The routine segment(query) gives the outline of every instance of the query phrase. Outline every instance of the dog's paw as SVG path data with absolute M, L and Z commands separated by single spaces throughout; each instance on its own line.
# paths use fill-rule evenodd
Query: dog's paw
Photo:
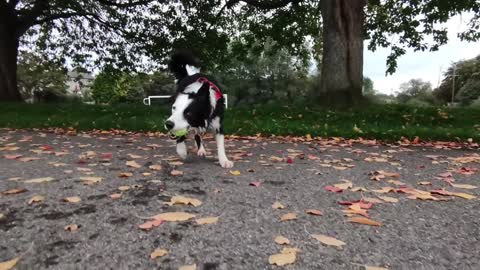
M 181 159 L 185 159 L 187 158 L 187 154 L 188 152 L 186 147 L 182 145 L 177 145 L 177 153 Z
M 205 149 L 206 148 L 201 147 L 203 148 L 201 148 L 197 151 L 197 155 L 200 157 L 203 157 L 207 155 L 207 153 Z
M 226 168 L 232 168 L 234 164 L 233 162 L 227 159 L 223 160 L 219 160 L 219 162 L 221 166 L 221 167 Z

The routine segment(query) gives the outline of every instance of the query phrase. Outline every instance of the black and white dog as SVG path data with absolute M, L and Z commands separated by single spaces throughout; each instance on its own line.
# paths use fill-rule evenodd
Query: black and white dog
M 217 84 L 214 80 L 205 75 L 200 73 L 199 64 L 196 58 L 190 53 L 186 51 L 181 51 L 172 55 L 169 65 L 169 69 L 174 75 L 176 79 L 177 89 L 174 103 L 172 107 L 172 115 L 165 121 L 165 128 L 174 134 L 178 131 L 186 130 L 195 132 L 195 138 L 198 156 L 205 156 L 206 152 L 202 142 L 202 135 L 207 131 L 214 132 L 217 145 L 219 163 L 224 168 L 229 168 L 233 167 L 233 163 L 227 157 L 225 151 L 223 121 L 225 106 L 225 100 Z M 186 135 L 176 136 L 176 149 L 179 156 L 184 159 L 187 157 Z

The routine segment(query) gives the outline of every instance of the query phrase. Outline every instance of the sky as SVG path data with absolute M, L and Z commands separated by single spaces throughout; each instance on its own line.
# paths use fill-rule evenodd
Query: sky
M 398 89 L 400 84 L 415 78 L 419 78 L 430 82 L 435 89 L 441 81 L 442 75 L 452 63 L 461 60 L 472 58 L 480 54 L 480 42 L 470 42 L 460 41 L 457 37 L 457 33 L 462 31 L 471 17 L 465 14 L 463 17 L 457 16 L 451 18 L 446 24 L 449 31 L 448 35 L 449 39 L 448 43 L 435 52 L 413 52 L 413 50 L 407 50 L 407 53 L 399 58 L 398 63 L 397 71 L 392 75 L 385 76 L 386 66 L 386 59 L 390 52 L 388 48 L 382 48 L 378 49 L 374 52 L 367 50 L 368 41 L 365 41 L 364 62 L 364 76 L 368 77 L 373 80 L 375 89 L 382 93 L 389 94 L 395 93 Z

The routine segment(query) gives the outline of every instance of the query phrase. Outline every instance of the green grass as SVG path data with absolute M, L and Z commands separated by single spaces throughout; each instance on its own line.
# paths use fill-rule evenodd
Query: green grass
M 398 105 L 373 105 L 355 108 L 345 111 L 337 111 L 313 105 L 294 105 L 290 106 L 274 105 L 259 105 L 249 107 L 231 108 L 227 110 L 225 122 L 227 134 L 248 135 L 254 135 L 260 133 L 264 135 L 302 135 L 310 134 L 314 136 L 356 138 L 361 137 L 388 140 L 396 140 L 402 137 L 412 138 L 417 136 L 425 140 L 464 140 L 470 138 L 480 141 L 480 110 L 468 108 L 420 108 Z M 64 104 L 19 104 L 1 103 L 0 108 L 0 127 L 25 128 L 72 127 L 81 130 L 104 129 L 122 129 L 134 131 L 163 131 L 163 123 L 169 112 L 169 108 L 165 106 L 149 106 L 128 104 L 112 106 L 89 105 L 72 103 Z

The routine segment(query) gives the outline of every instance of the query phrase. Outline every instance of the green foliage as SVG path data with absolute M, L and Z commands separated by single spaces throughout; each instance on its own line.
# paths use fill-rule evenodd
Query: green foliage
M 467 104 L 473 99 L 477 97 L 476 87 L 478 87 L 480 80 L 480 55 L 474 58 L 453 63 L 448 69 L 444 75 L 444 78 L 440 86 L 434 91 L 435 97 L 443 103 L 451 102 L 452 98 L 453 79 L 453 75 L 455 72 L 455 96 L 454 100 Z
M 364 77 L 363 80 L 363 95 L 366 96 L 372 96 L 376 94 L 376 90 L 374 89 L 374 85 L 373 81 L 369 78 L 368 77 Z
M 24 99 L 30 99 L 35 96 L 42 97 L 60 96 L 66 94 L 67 69 L 63 66 L 61 62 L 46 59 L 39 54 L 34 52 L 21 52 L 19 59 L 17 72 L 19 89 Z
M 434 99 L 431 84 L 420 79 L 412 79 L 408 82 L 400 84 L 400 91 L 397 96 L 397 102 L 404 104 L 419 105 L 423 106 L 427 104 L 434 104 Z

